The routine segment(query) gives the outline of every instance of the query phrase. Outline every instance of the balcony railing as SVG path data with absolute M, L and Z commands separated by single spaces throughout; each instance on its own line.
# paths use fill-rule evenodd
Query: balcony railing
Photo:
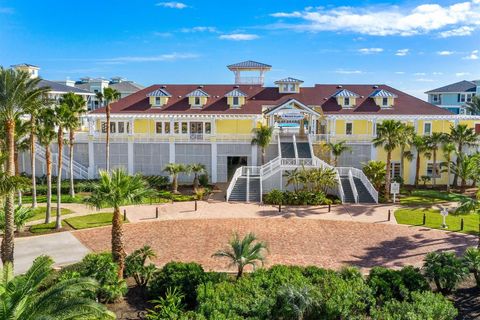
M 110 136 L 110 142 L 125 143 L 129 141 L 144 143 L 157 142 L 168 142 L 172 140 L 176 142 L 209 142 L 213 141 L 222 142 L 231 142 L 250 143 L 252 139 L 252 134 L 207 134 L 199 133 L 177 134 L 133 134 L 133 135 L 126 133 L 120 134 L 112 133 Z M 107 134 L 95 132 L 92 136 L 87 132 L 76 132 L 75 138 L 77 142 L 88 142 L 90 139 L 95 142 L 104 142 Z M 274 136 L 272 140 L 276 140 Z
M 369 134 L 354 134 L 350 135 L 344 134 L 335 135 L 327 134 L 311 134 L 310 137 L 312 143 L 331 142 L 335 142 L 344 141 L 354 143 L 354 142 L 361 143 L 370 143 L 375 137 L 375 135 Z

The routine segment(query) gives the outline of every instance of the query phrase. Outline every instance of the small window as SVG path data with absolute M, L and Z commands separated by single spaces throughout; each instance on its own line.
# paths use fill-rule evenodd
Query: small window
M 155 130 L 157 134 L 162 134 L 163 132 L 162 133 L 163 129 L 163 123 L 161 122 L 156 122 L 156 130 Z
M 164 130 L 165 135 L 166 134 L 170 134 L 171 133 L 170 122 L 165 122 L 164 127 L 165 132 Z
M 290 92 L 295 92 L 295 84 L 290 84 Z
M 194 104 L 195 106 L 199 106 L 201 105 L 201 101 L 200 97 L 195 97 L 194 100 Z
M 390 175 L 391 179 L 395 179 L 396 177 L 400 176 L 400 162 L 391 162 L 390 169 Z
M 182 122 L 182 127 L 181 125 L 182 129 L 182 134 L 187 134 L 188 132 L 188 123 L 186 122 Z
M 107 133 L 107 127 L 106 122 L 101 122 L 101 132 L 103 133 Z
M 424 123 L 424 135 L 431 135 L 432 130 L 432 126 L 431 128 L 432 124 L 430 123 Z
M 239 106 L 239 97 L 233 97 L 233 106 Z
M 118 133 L 125 133 L 125 123 L 123 122 L 118 122 Z
M 383 98 L 382 101 L 382 105 L 384 106 L 388 106 L 388 98 Z
M 175 122 L 174 125 L 174 132 L 175 134 L 179 134 L 180 132 L 179 130 L 180 126 L 179 122 Z
M 344 100 L 344 105 L 346 106 L 350 106 L 350 98 L 349 97 L 345 97 Z
M 347 122 L 349 123 L 346 123 L 346 135 L 352 135 L 353 133 L 353 124 L 351 122 Z
M 205 122 L 205 134 L 211 134 L 211 123 L 209 122 Z
M 116 133 L 116 124 L 115 122 L 111 122 L 110 125 L 110 133 Z
M 155 105 L 161 105 L 161 97 L 155 97 Z
M 434 178 L 440 178 L 441 176 L 440 171 L 440 167 L 438 162 L 436 165 L 435 176 L 433 176 L 433 163 L 428 163 L 427 166 L 427 176 Z
M 289 91 L 289 87 L 288 84 L 284 84 L 283 86 L 283 90 L 284 92 L 288 92 Z

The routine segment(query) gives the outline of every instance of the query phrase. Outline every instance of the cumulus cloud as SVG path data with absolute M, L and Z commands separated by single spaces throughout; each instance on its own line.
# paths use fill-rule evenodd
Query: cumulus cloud
M 397 56 L 404 56 L 408 55 L 410 50 L 408 49 L 400 49 L 394 54 Z
M 423 4 L 407 10 L 397 6 L 369 7 L 356 7 L 348 6 L 329 8 L 322 7 L 312 8 L 307 8 L 301 11 L 285 12 L 277 12 L 270 15 L 281 20 L 269 27 L 314 32 L 330 31 L 339 32 L 349 32 L 379 36 L 397 35 L 404 36 L 410 36 L 422 34 L 437 33 L 442 37 L 465 35 L 469 34 L 480 27 L 480 1 L 476 0 L 465 1 L 450 5 L 430 4 Z
M 455 53 L 454 51 L 449 51 L 445 50 L 443 51 L 438 51 L 437 54 L 442 56 L 446 56 L 451 55 Z
M 463 57 L 463 59 L 468 60 L 478 60 L 479 58 L 479 50 L 474 50 L 467 56 Z
M 186 33 L 206 32 L 214 33 L 218 32 L 217 28 L 216 27 L 206 26 L 197 26 L 189 28 L 184 28 L 180 29 L 181 32 Z
M 418 72 L 413 74 L 416 76 L 424 76 L 427 74 L 423 72 Z
M 466 76 L 471 74 L 468 72 L 458 72 L 456 73 L 455 74 L 456 77 L 461 77 Z
M 335 71 L 335 73 L 340 74 L 345 74 L 349 75 L 354 74 L 362 74 L 365 72 L 358 70 L 349 70 L 339 69 Z
M 383 52 L 385 50 L 382 48 L 362 48 L 358 50 L 358 51 L 363 54 L 374 54 Z
M 185 3 L 179 2 L 160 2 L 155 5 L 158 6 L 167 8 L 180 9 L 184 9 L 188 7 Z
M 242 41 L 246 41 L 258 39 L 259 37 L 258 35 L 254 34 L 235 33 L 233 34 L 226 34 L 219 36 L 219 39 L 225 40 Z
M 406 74 L 405 73 L 404 71 L 398 71 L 394 73 L 400 75 Z

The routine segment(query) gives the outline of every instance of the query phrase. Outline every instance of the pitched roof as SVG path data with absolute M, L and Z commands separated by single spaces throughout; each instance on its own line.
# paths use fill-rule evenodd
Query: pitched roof
M 465 92 L 475 92 L 476 90 L 476 85 L 475 83 L 471 81 L 464 80 L 458 82 L 441 87 L 436 89 L 430 90 L 424 93 L 437 93 L 435 92 L 443 93 L 447 93 L 452 92 L 450 93 Z
M 331 96 L 334 97 L 351 97 L 355 98 L 359 97 L 359 95 L 349 90 L 344 89 L 340 89 Z
M 265 69 L 269 69 L 273 66 L 266 64 L 250 60 L 247 61 L 244 61 L 239 63 L 231 64 L 226 67 L 232 70 L 233 69 L 247 69 L 256 68 Z
M 147 94 L 148 97 L 152 96 L 157 97 L 171 97 L 171 94 L 163 88 L 159 88 L 159 89 L 153 91 Z
M 275 84 L 290 83 L 302 83 L 305 81 L 297 79 L 290 77 L 286 77 L 288 78 L 281 79 L 274 82 Z
M 53 92 L 62 93 L 67 93 L 71 92 L 82 95 L 95 95 L 90 92 L 86 90 L 77 87 L 69 86 L 52 81 L 41 79 L 38 85 L 40 87 L 49 87 Z
M 12 67 L 16 68 L 17 67 L 26 67 L 35 68 L 39 69 L 39 67 L 34 65 L 25 63 L 21 63 L 21 64 L 12 65 Z
M 337 84 L 318 84 L 312 87 L 302 87 L 299 93 L 280 93 L 277 87 L 264 87 L 260 85 L 206 85 L 201 89 L 210 96 L 205 106 L 200 109 L 192 108 L 188 102 L 187 94 L 197 89 L 199 85 L 182 85 L 160 84 L 151 86 L 128 96 L 111 105 L 111 114 L 209 114 L 232 115 L 238 114 L 253 115 L 261 115 L 264 109 L 280 105 L 293 98 L 303 104 L 316 109 L 321 108 L 324 114 L 331 115 L 452 115 L 449 111 L 436 106 L 386 85 L 380 85 L 376 88 L 371 85 L 343 85 L 343 89 L 359 94 L 355 108 L 342 108 L 332 96 L 338 89 Z M 381 108 L 369 96 L 373 89 L 382 89 L 398 96 L 393 107 L 389 108 Z M 167 86 L 169 93 L 173 96 L 168 99 L 168 103 L 163 108 L 155 108 L 150 105 L 147 94 L 158 89 Z M 231 108 L 227 103 L 225 94 L 237 88 L 248 96 L 242 108 Z M 104 107 L 91 112 L 95 114 L 105 113 Z
M 187 94 L 186 93 L 186 97 L 209 97 L 209 94 L 207 93 L 203 90 L 199 88 L 196 89 L 192 91 Z
M 237 88 L 234 89 L 230 91 L 225 94 L 225 97 L 247 97 L 247 94 L 246 94 Z
M 135 92 L 144 88 L 145 87 L 132 81 L 122 81 L 120 82 L 110 83 L 109 86 L 110 87 L 115 89 L 120 92 Z
M 386 90 L 382 89 L 376 89 L 368 96 L 371 97 L 379 97 L 386 98 L 390 97 L 393 98 L 397 98 L 397 95 Z

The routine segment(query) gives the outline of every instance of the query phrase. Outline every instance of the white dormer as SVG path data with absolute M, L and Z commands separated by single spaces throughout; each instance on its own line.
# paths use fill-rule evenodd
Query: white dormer
M 390 108 L 394 106 L 397 95 L 394 94 L 388 91 L 383 89 L 379 89 L 374 87 L 375 90 L 368 96 L 372 98 L 373 98 L 377 106 L 381 107 L 382 108 Z
M 227 103 L 230 107 L 231 108 L 239 108 L 245 104 L 245 102 L 247 95 L 243 92 L 237 88 L 236 88 L 224 95 L 227 99 Z
M 24 71 L 28 73 L 32 79 L 38 78 L 40 68 L 37 66 L 25 63 L 20 64 L 15 65 L 11 66 L 16 70 L 19 70 Z
M 171 96 L 171 94 L 166 91 L 165 86 L 147 94 L 147 97 L 149 97 L 149 102 L 152 107 L 161 107 L 167 104 L 168 100 Z
M 186 95 L 189 99 L 189 103 L 192 108 L 201 108 L 206 105 L 209 96 L 203 89 L 202 91 L 201 87 L 191 92 Z
M 336 92 L 336 93 L 331 96 L 335 98 L 336 98 L 338 105 L 342 106 L 342 108 L 352 108 L 356 106 L 356 99 L 359 98 L 359 95 L 353 92 L 346 89 L 340 89 Z M 337 87 L 341 88 L 341 86 Z
M 278 85 L 279 91 L 281 93 L 299 93 L 300 91 L 300 86 L 304 81 L 290 77 L 275 81 L 275 84 Z

